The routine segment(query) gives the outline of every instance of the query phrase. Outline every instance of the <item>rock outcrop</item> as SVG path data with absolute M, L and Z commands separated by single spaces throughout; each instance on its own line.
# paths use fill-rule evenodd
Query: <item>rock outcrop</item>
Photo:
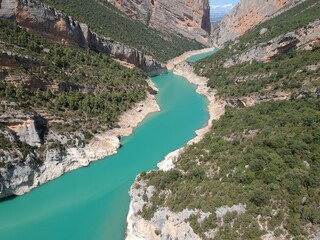
M 4 114 L 0 115 L 0 123 L 4 124 L 8 128 L 14 132 L 15 132 L 21 142 L 25 142 L 31 146 L 40 146 L 44 141 L 44 136 L 47 129 L 47 120 L 38 115 L 34 114 L 24 114 L 22 112 L 16 113 Z
M 208 217 L 212 213 L 205 213 L 196 209 L 192 210 L 186 209 L 181 212 L 177 213 L 172 212 L 169 208 L 158 208 L 151 220 L 146 220 L 139 215 L 145 206 L 147 206 L 154 193 L 155 188 L 152 186 L 146 187 L 146 186 L 143 180 L 139 181 L 136 179 L 135 183 L 139 185 L 139 188 L 131 187 L 130 193 L 131 201 L 129 213 L 127 219 L 127 235 L 126 240 L 151 239 L 157 240 L 168 239 L 178 239 L 188 239 L 199 240 L 201 239 L 192 229 L 188 221 L 191 216 L 195 215 L 200 216 L 197 221 L 201 222 Z M 147 198 L 146 201 L 141 198 L 146 193 Z
M 263 0 L 241 0 L 239 4 L 222 20 L 217 29 L 215 29 L 212 35 L 212 39 L 213 43 L 217 46 L 222 47 L 226 42 L 231 41 L 242 35 L 260 23 L 265 21 L 300 3 L 305 0 L 271 0 L 267 1 Z
M 194 39 L 205 45 L 209 45 L 209 38 L 211 30 L 210 15 L 210 6 L 208 0 L 181 0 L 177 1 L 163 0 L 110 0 L 116 7 L 132 18 L 136 19 L 151 27 L 155 28 L 162 31 L 177 33 L 189 38 Z
M 0 3 L 0 7 L 1 17 L 7 18 L 10 19 L 14 19 L 15 16 L 14 12 L 15 6 L 15 1 L 13 0 L 1 0 Z
M 246 62 L 259 61 L 267 62 L 277 57 L 287 53 L 292 50 L 312 50 L 317 47 L 320 43 L 320 18 L 314 22 L 308 24 L 308 26 L 297 30 L 297 31 L 281 35 L 267 42 L 262 43 L 257 45 L 253 47 L 247 51 L 238 55 L 232 57 L 232 59 L 228 59 L 224 64 L 224 67 L 230 67 L 234 65 L 239 64 Z
M 24 67 L 31 67 L 38 66 L 39 64 L 29 59 L 28 57 L 19 55 L 9 51 L 7 52 L 0 52 L 0 66 L 4 67 L 4 68 L 8 67 L 9 68 L 17 68 L 22 65 Z
M 84 23 L 80 23 L 64 13 L 39 2 L 31 0 L 2 0 L 0 3 L 0 17 L 10 19 L 15 19 L 19 25 L 26 28 L 30 31 L 40 35 L 47 39 L 53 40 L 62 44 L 73 44 L 82 47 L 87 47 L 93 50 L 105 53 L 116 59 L 132 64 L 140 68 L 152 76 L 167 72 L 166 68 L 149 56 L 146 56 L 141 52 L 136 49 L 102 36 L 100 36 L 94 32 Z
M 222 206 L 216 209 L 213 213 L 201 211 L 197 209 L 185 209 L 180 212 L 173 212 L 167 207 L 157 208 L 152 218 L 150 219 L 144 219 L 140 214 L 144 209 L 150 207 L 150 202 L 155 190 L 154 186 L 147 186 L 145 182 L 138 177 L 138 176 L 134 183 L 136 184 L 131 187 L 130 194 L 131 200 L 129 213 L 127 219 L 127 235 L 126 240 L 137 240 L 152 239 L 156 240 L 173 239 L 184 240 L 186 239 L 199 240 L 203 238 L 196 234 L 190 224 L 190 217 L 196 217 L 199 224 L 203 223 L 210 215 L 214 214 L 217 220 L 217 226 L 224 226 L 224 218 L 227 213 L 235 212 L 237 216 L 246 212 L 246 205 L 240 203 L 232 206 Z M 217 231 L 217 228 L 204 233 L 208 239 L 214 239 Z M 159 194 L 169 195 L 173 194 L 169 191 L 165 192 L 164 191 Z M 140 186 L 136 189 L 135 185 Z
M 129 110 L 120 116 L 116 127 L 111 129 L 106 129 L 104 132 L 95 134 L 87 144 L 83 145 L 84 136 L 81 132 L 71 133 L 58 133 L 47 127 L 47 121 L 39 115 L 30 113 L 26 114 L 20 111 L 15 111 L 16 104 L 6 103 L 12 114 L 0 114 L 0 125 L 7 126 L 4 129 L 0 128 L 0 138 L 5 139 L 13 145 L 4 150 L 0 150 L 0 199 L 15 195 L 21 195 L 28 192 L 32 189 L 59 177 L 65 173 L 90 164 L 90 162 L 115 154 L 120 146 L 120 137 L 127 136 L 131 134 L 133 130 L 149 113 L 159 111 L 155 96 L 148 93 L 146 99 L 136 104 Z M 46 143 L 40 146 L 44 148 L 43 155 L 39 155 L 38 147 L 34 147 L 27 155 L 14 146 L 19 140 L 33 146 L 38 146 L 44 142 Z M 147 81 L 155 93 L 157 90 L 151 81 Z M 73 141 L 77 142 L 71 145 L 67 144 Z

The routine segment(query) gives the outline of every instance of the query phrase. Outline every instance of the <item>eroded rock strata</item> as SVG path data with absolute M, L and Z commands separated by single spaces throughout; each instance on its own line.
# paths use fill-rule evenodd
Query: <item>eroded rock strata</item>
M 317 46 L 320 41 L 320 20 L 316 20 L 307 26 L 297 30 L 294 32 L 290 32 L 279 36 L 267 42 L 264 42 L 257 45 L 244 52 L 229 59 L 224 63 L 224 67 L 230 67 L 242 63 L 256 61 L 267 62 L 289 52 L 289 51 L 296 50 L 300 51 L 303 50 L 314 50 Z
M 181 0 L 177 1 L 161 0 L 151 0 L 153 1 L 145 0 L 110 0 L 114 5 L 130 17 L 138 20 L 147 25 L 162 31 L 166 31 L 180 34 L 189 38 L 194 39 L 203 44 L 208 45 L 209 43 L 209 38 L 211 30 L 210 15 L 210 8 L 208 0 Z
M 39 2 L 30 0 L 2 0 L 0 6 L 0 18 L 15 19 L 19 25 L 28 29 L 32 32 L 36 33 L 48 39 L 64 44 L 74 44 L 83 47 L 87 47 L 93 50 L 105 53 L 116 59 L 132 64 L 140 68 L 146 72 L 151 76 L 157 75 L 166 72 L 166 68 L 149 56 L 144 55 L 144 54 L 136 49 L 102 36 L 100 36 L 94 32 L 84 23 L 80 23 L 64 13 Z
M 269 1 L 261 0 L 254 1 L 248 0 L 241 0 L 239 4 L 222 20 L 217 29 L 214 29 L 212 36 L 212 40 L 214 44 L 220 47 L 225 43 L 233 40 L 242 35 L 259 24 L 260 23 L 265 21 L 300 3 L 305 0 L 273 0 Z

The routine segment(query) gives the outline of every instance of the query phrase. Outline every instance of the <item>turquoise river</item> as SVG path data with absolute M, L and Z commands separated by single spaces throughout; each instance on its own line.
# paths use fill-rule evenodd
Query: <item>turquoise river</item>
M 29 193 L 10 200 L 0 202 L 0 240 L 7 240 L 99 240 L 105 239 L 116 240 L 121 240 L 125 239 L 126 217 L 128 212 L 130 200 L 128 192 L 135 178 L 139 173 L 157 168 L 156 164 L 164 158 L 166 154 L 184 145 L 195 136 L 194 131 L 202 127 L 206 124 L 209 117 L 207 110 L 207 100 L 195 92 L 195 86 L 189 83 L 183 78 L 170 73 L 152 78 L 159 91 L 157 101 L 161 108 L 160 112 L 151 114 L 135 129 L 132 135 L 122 139 L 123 147 L 119 149 L 118 154 L 92 163 L 89 167 L 83 168 L 70 172 L 59 178 L 33 190 Z

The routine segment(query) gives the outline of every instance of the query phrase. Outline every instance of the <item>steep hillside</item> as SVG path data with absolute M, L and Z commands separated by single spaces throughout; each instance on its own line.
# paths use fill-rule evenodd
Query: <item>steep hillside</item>
M 205 45 L 209 44 L 211 30 L 210 15 L 210 8 L 208 0 L 184 1 L 179 1 L 157 0 L 152 1 L 146 0 L 142 1 L 132 0 L 110 0 L 114 5 L 130 17 L 140 21 L 146 25 L 161 31 L 174 33 L 178 33 L 188 38 L 197 40 L 198 41 Z
M 87 24 L 81 23 L 59 10 L 39 1 L 31 0 L 1 0 L 0 5 L 0 175 L 0 199 L 15 194 L 23 194 L 31 189 L 60 176 L 65 172 L 87 165 L 93 161 L 114 153 L 120 145 L 119 137 L 130 134 L 131 130 L 150 112 L 159 110 L 153 95 L 157 92 L 151 87 L 146 74 L 151 76 L 167 72 L 164 66 L 142 52 L 147 52 L 164 61 L 186 50 L 202 47 L 199 43 L 177 34 L 171 34 L 157 31 L 127 17 L 115 8 L 107 1 L 46 1 L 73 15 L 78 19 L 91 25 L 98 33 L 92 31 Z
M 275 16 L 304 1 L 305 0 L 273 0 L 269 1 L 261 0 L 254 1 L 248 0 L 241 0 L 239 4 L 221 21 L 218 27 L 214 31 L 212 35 L 212 40 L 215 45 L 221 46 L 227 42 L 233 40 L 242 35 L 259 24 Z
M 272 95 L 279 91 L 290 91 L 294 90 L 298 91 L 302 88 L 307 89 L 318 87 L 318 72 L 317 63 L 319 58 L 320 24 L 319 18 L 320 2 L 316 0 L 308 0 L 273 19 L 267 21 L 261 24 L 251 31 L 241 37 L 236 41 L 220 51 L 213 57 L 202 60 L 196 67 L 196 72 L 209 78 L 208 84 L 213 88 L 216 88 L 221 96 L 228 97 L 245 97 L 263 95 Z
M 227 103 L 226 112 L 219 120 L 213 122 L 213 127 L 199 143 L 191 144 L 174 162 L 175 166 L 167 171 L 156 171 L 140 174 L 131 190 L 132 203 L 139 208 L 130 211 L 135 213 L 128 228 L 136 237 L 152 236 L 156 239 L 169 238 L 180 239 L 320 239 L 320 160 L 319 156 L 320 96 L 320 60 L 319 1 L 307 0 L 276 17 L 263 23 L 214 55 L 198 62 L 193 66 L 198 74 L 208 79 L 208 86 L 217 89 L 216 101 Z M 186 64 L 179 64 L 179 71 L 186 72 L 193 67 Z
M 51 6 L 64 11 L 76 19 L 89 25 L 97 33 L 110 38 L 114 40 L 136 48 L 144 53 L 152 56 L 159 61 L 166 61 L 189 50 L 202 48 L 204 46 L 198 42 L 189 39 L 178 34 L 164 33 L 155 29 L 148 27 L 139 21 L 135 21 L 119 11 L 108 1 L 104 0 L 97 1 L 75 0 L 66 1 L 60 0 L 42 0 Z
M 37 1 L 7 0 L 2 2 L 0 9 L 0 18 L 13 19 L 21 26 L 25 27 L 30 31 L 36 33 L 45 38 L 51 40 L 64 44 L 70 44 L 77 45 L 81 47 L 87 47 L 92 50 L 104 53 L 118 60 L 132 64 L 142 69 L 150 75 L 156 75 L 165 72 L 165 67 L 163 67 L 151 57 L 145 55 L 140 51 L 130 46 L 112 40 L 99 35 L 94 32 L 85 24 L 72 19 L 73 18 L 60 11 Z
M 96 160 L 113 152 L 119 143 L 118 138 L 110 133 L 102 134 L 115 127 L 120 115 L 146 98 L 151 102 L 150 94 L 155 92 L 148 87 L 146 74 L 138 69 L 129 69 L 120 65 L 105 54 L 74 46 L 58 44 L 26 31 L 13 21 L 0 19 L 0 169 L 0 198 L 15 194 L 20 194 L 61 175 L 66 171 L 88 164 L 90 160 Z M 91 144 L 91 152 L 86 150 L 86 146 Z

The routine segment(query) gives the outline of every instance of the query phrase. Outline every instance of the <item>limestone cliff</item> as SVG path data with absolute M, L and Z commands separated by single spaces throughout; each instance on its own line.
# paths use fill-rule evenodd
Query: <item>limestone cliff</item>
M 199 240 L 201 239 L 192 229 L 188 220 L 192 215 L 199 215 L 199 219 L 200 223 L 212 213 L 205 213 L 198 210 L 197 209 L 193 210 L 186 209 L 179 213 L 175 213 L 166 208 L 157 209 L 157 210 L 152 219 L 146 220 L 139 215 L 139 214 L 148 204 L 155 192 L 155 187 L 151 186 L 147 187 L 143 180 L 139 180 L 139 176 L 134 183 L 140 186 L 138 190 L 134 184 L 130 191 L 131 200 L 129 213 L 127 219 L 127 232 L 126 240 L 133 240 L 152 239 L 156 240 L 169 239 L 188 239 Z M 145 200 L 140 197 L 146 195 Z M 161 194 L 167 194 L 162 192 Z
M 47 121 L 39 115 L 29 114 L 17 113 L 19 114 L 11 113 L 9 114 L 4 114 L 0 115 L 0 123 L 4 124 L 8 128 L 14 132 L 15 132 L 21 142 L 25 142 L 31 146 L 39 146 L 43 143 L 44 139 L 44 135 L 47 130 Z
M 271 0 L 267 1 L 263 0 L 241 0 L 239 4 L 222 20 L 217 29 L 214 30 L 212 36 L 212 40 L 214 44 L 220 47 L 225 43 L 233 40 L 256 26 L 260 23 L 265 21 L 298 4 L 305 0 Z
M 64 44 L 74 44 L 83 47 L 87 47 L 93 50 L 105 53 L 116 59 L 133 64 L 151 75 L 156 75 L 164 72 L 167 70 L 161 64 L 155 61 L 152 57 L 146 56 L 141 52 L 136 49 L 120 43 L 111 40 L 111 39 L 100 36 L 91 30 L 88 26 L 73 19 L 62 12 L 37 1 L 29 0 L 0 0 L 0 17 L 11 19 L 15 19 L 19 25 L 28 29 L 32 32 L 36 33 L 48 39 Z
M 116 7 L 132 18 L 139 20 L 145 24 L 159 30 L 181 34 L 189 38 L 194 39 L 203 44 L 208 45 L 209 43 L 209 37 L 211 30 L 209 0 L 180 0 L 176 1 L 162 0 L 110 0 Z

